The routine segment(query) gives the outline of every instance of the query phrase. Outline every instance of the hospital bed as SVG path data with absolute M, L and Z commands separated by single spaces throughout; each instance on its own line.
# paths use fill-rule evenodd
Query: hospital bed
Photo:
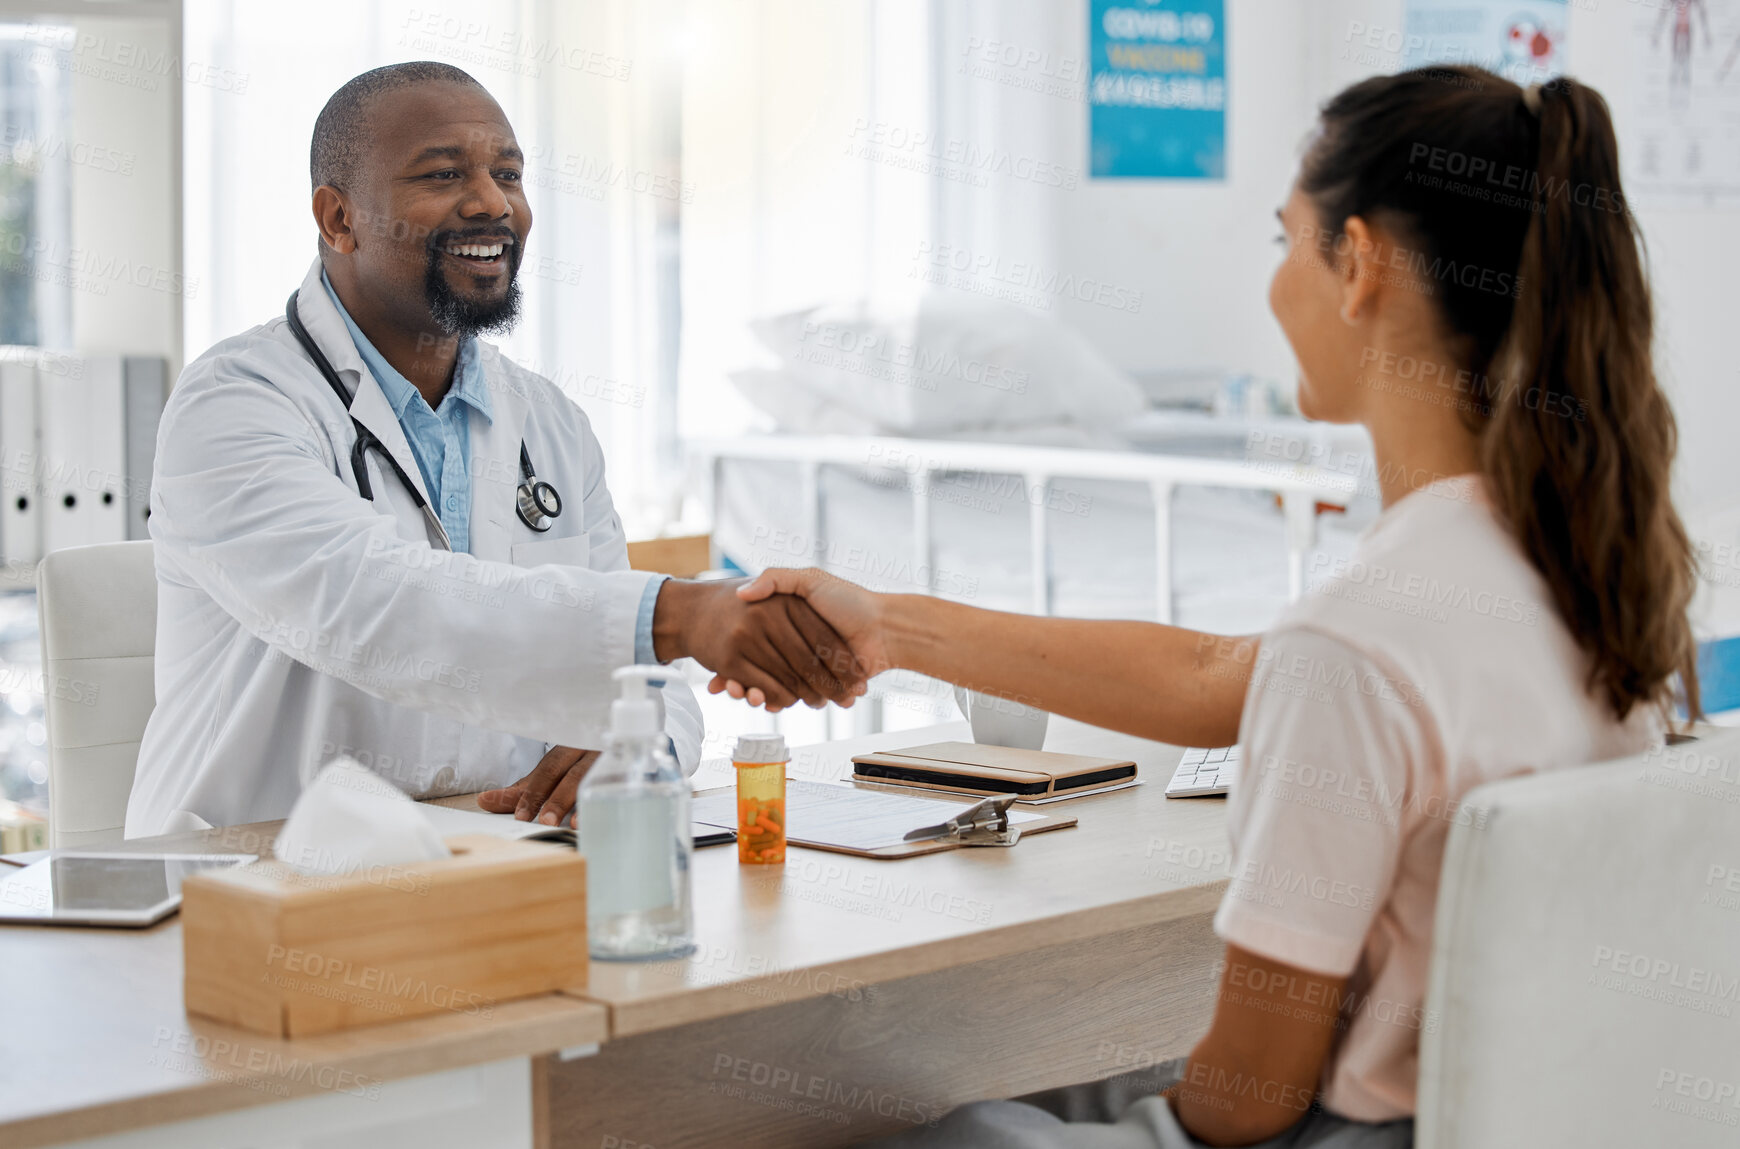
M 725 373 L 770 432 L 687 441 L 691 485 L 710 524 L 716 566 L 752 573 L 774 566 L 818 566 L 879 590 L 925 593 L 990 608 L 1069 617 L 1151 619 L 1221 633 L 1266 630 L 1330 559 L 1349 555 L 1357 532 L 1379 511 L 1364 432 L 1277 415 L 1248 376 L 1180 369 L 1142 380 L 1122 370 L 1087 338 L 1060 321 L 968 294 L 930 291 L 913 300 L 821 303 L 748 323 L 763 360 Z M 947 687 L 927 681 L 904 684 L 950 712 Z
M 1326 440 L 1340 431 L 1281 419 L 1261 434 L 1296 437 L 1307 449 L 1269 451 L 1254 461 L 1245 458 L 1254 424 L 1190 413 L 1149 411 L 1120 429 L 1113 448 L 1081 449 L 1014 441 L 994 442 L 885 437 L 773 434 L 690 441 L 687 448 L 704 503 L 710 511 L 719 562 L 751 573 L 770 566 L 820 566 L 879 589 L 925 592 L 996 608 L 1081 617 L 1139 617 L 1221 631 L 1261 630 L 1302 590 L 1321 555 L 1344 555 L 1377 506 L 1356 475 L 1286 460 L 1343 457 Z

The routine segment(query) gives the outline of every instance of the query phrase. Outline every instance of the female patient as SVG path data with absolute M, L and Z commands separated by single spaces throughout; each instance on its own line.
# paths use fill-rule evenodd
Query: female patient
M 873 668 L 904 667 L 1118 730 L 1187 745 L 1244 744 L 1244 774 L 1228 801 L 1235 876 L 1214 922 L 1228 948 L 1214 1022 L 1161 1096 L 1105 1087 L 966 1107 L 900 1145 L 1115 1146 L 1411 1144 L 1420 1031 L 1434 1025 L 1423 1000 L 1441 854 L 1464 793 L 1489 779 L 1631 755 L 1660 740 L 1677 690 L 1697 713 L 1694 646 L 1686 615 L 1696 573 L 1686 535 L 1669 499 L 1675 423 L 1652 371 L 1650 296 L 1633 221 L 1620 192 L 1615 136 L 1602 97 L 1570 79 L 1527 90 L 1478 69 L 1448 67 L 1368 79 L 1329 102 L 1280 217 L 1287 251 L 1268 298 L 1300 364 L 1299 406 L 1308 417 L 1368 427 L 1384 509 L 1348 561 L 1258 639 L 1223 639 L 1153 624 L 1049 619 L 993 613 L 921 596 L 879 596 L 817 572 L 770 571 L 739 593 L 802 592 Z

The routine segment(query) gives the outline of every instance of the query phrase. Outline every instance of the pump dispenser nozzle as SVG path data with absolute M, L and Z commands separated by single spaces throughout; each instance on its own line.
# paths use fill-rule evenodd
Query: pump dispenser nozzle
M 613 680 L 620 684 L 620 697 L 611 706 L 611 733 L 618 736 L 631 737 L 653 737 L 661 732 L 658 700 L 650 696 L 648 690 L 653 684 L 662 685 L 671 678 L 671 670 L 662 666 L 636 664 L 618 668 L 612 673 Z

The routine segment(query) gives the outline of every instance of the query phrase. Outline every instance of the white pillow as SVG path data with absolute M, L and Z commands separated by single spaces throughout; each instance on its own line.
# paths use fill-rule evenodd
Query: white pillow
M 893 433 L 935 435 L 972 427 L 1006 427 L 1067 421 L 1086 426 L 1102 426 L 1131 417 L 1146 405 L 1140 388 L 1078 334 L 1061 323 L 1010 304 L 971 295 L 933 291 L 909 306 L 878 307 L 862 301 L 823 305 L 751 322 L 751 330 L 782 362 L 785 374 L 812 387 L 823 401 L 849 409 Z
M 856 411 L 836 403 L 780 368 L 749 368 L 728 373 L 728 377 L 741 393 L 759 410 L 772 417 L 778 430 L 796 434 L 817 435 L 873 436 L 885 433 L 886 428 Z

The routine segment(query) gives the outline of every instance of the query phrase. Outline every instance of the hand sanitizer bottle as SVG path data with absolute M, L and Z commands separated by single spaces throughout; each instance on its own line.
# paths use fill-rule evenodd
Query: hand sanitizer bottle
M 645 960 L 680 957 L 694 950 L 691 892 L 692 833 L 690 815 L 690 787 L 667 748 L 667 741 L 659 721 L 659 700 L 648 695 L 649 684 L 670 677 L 668 668 L 638 665 L 617 669 L 612 677 L 621 685 L 621 698 L 612 704 L 611 729 L 603 754 L 582 781 L 578 795 L 579 849 L 586 856 L 589 948 L 593 959 Z

